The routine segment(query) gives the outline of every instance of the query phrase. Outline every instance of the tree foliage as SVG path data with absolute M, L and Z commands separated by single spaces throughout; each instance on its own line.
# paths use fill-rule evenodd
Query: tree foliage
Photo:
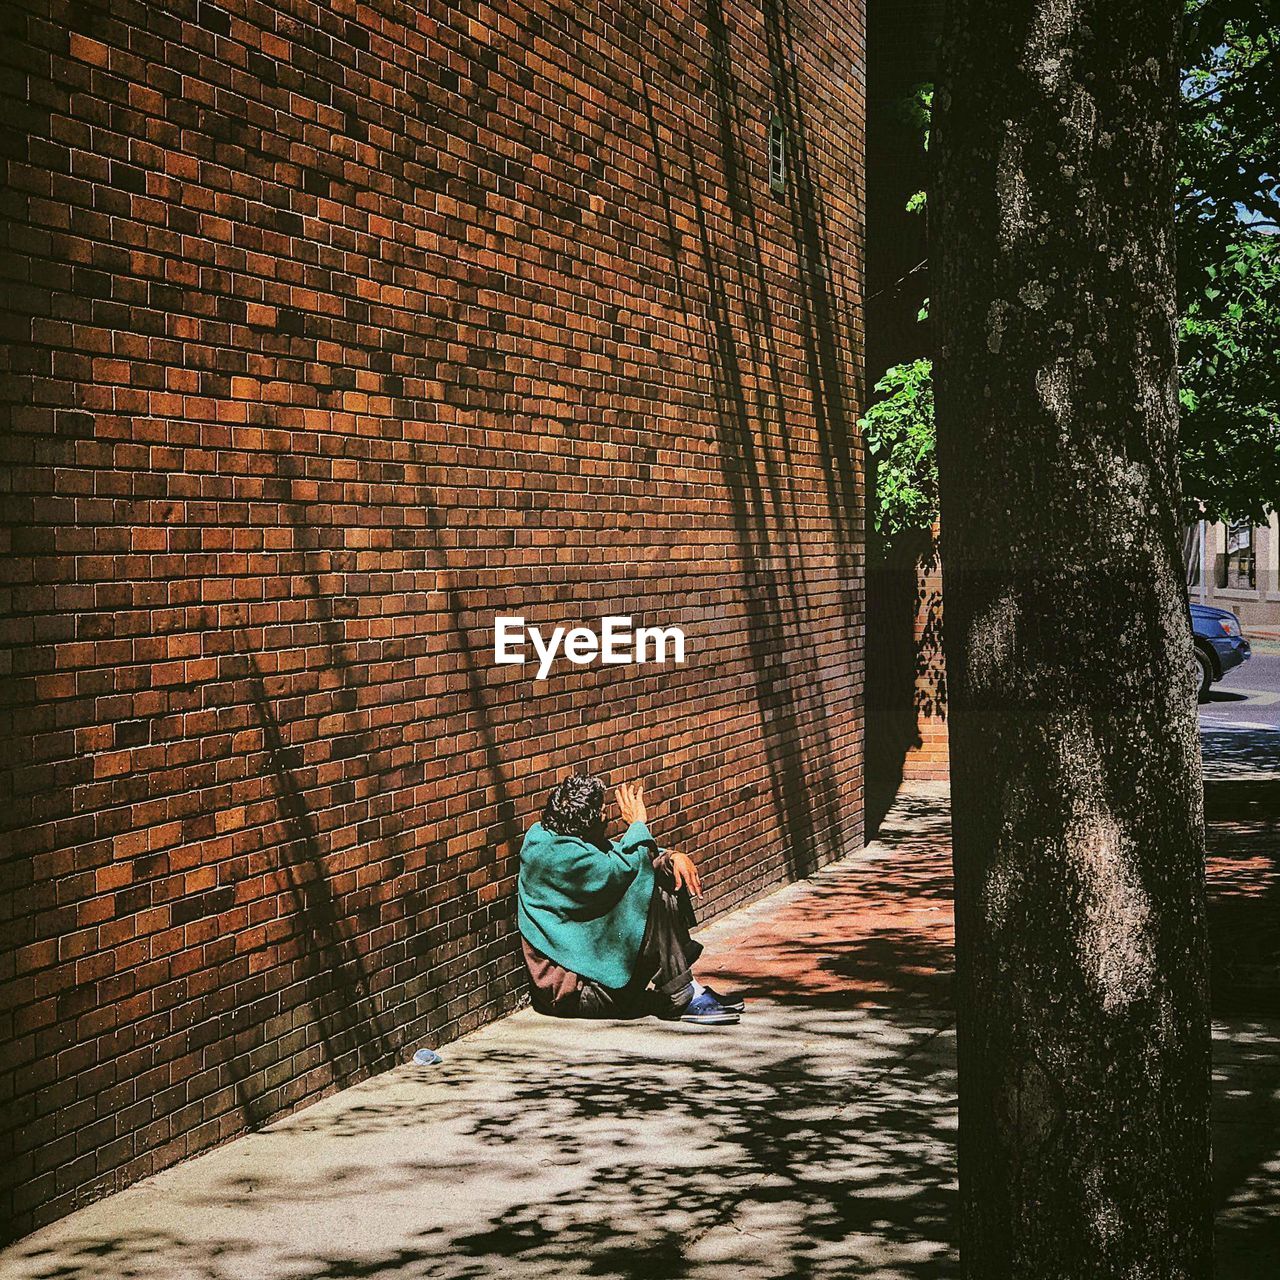
M 1183 89 L 1179 128 L 1178 275 L 1182 317 L 1180 354 L 1182 478 L 1189 515 L 1259 519 L 1280 505 L 1280 217 L 1280 7 L 1271 0 L 1188 0 L 1183 36 Z
M 1280 5 L 1273 0 L 1186 0 L 1177 200 L 1178 276 L 1180 307 L 1180 448 L 1185 517 L 1262 519 L 1280 507 L 1280 173 Z M 875 386 L 877 396 L 862 423 L 876 472 L 876 529 L 883 545 L 929 530 L 937 516 L 931 361 L 918 360 L 891 368 Z M 932 93 L 927 87 L 909 103 L 926 147 Z M 911 198 L 913 210 L 926 205 L 922 192 Z
M 1183 34 L 1183 79 L 1179 129 L 1180 173 L 1178 186 L 1180 283 L 1184 293 L 1197 291 L 1206 267 L 1221 262 L 1230 248 L 1239 241 L 1243 222 L 1258 231 L 1280 232 L 1280 48 L 1280 6 L 1273 0 L 1187 0 Z
M 1277 354 L 1280 350 L 1280 238 L 1250 233 L 1224 246 L 1220 259 L 1197 268 L 1202 281 L 1199 291 L 1183 296 L 1179 358 L 1181 417 L 1179 437 L 1184 505 L 1189 519 L 1201 514 L 1211 519 L 1249 518 L 1258 521 L 1280 504 L 1280 408 L 1277 397 Z
M 925 358 L 890 368 L 874 387 L 879 397 L 862 420 L 864 440 L 874 462 L 877 488 L 875 531 L 881 546 L 891 546 L 905 535 L 930 529 L 938 511 L 937 471 L 931 362 Z

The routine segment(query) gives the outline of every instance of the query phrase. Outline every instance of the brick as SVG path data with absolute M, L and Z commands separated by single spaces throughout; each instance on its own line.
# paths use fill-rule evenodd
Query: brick
M 110 51 L 107 45 L 82 34 L 72 32 L 69 39 L 69 55 L 74 59 L 105 68 L 109 65 Z

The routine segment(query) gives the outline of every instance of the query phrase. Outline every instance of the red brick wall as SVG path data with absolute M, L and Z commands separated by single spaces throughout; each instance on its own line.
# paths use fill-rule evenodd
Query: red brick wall
M 862 460 L 856 441 L 863 70 L 860 7 L 841 0 L 650 4 L 537 0 L 499 5 L 220 0 L 23 0 L 3 6 L 3 421 L 5 790 L 0 999 L 3 1209 L 11 1235 L 508 1010 L 521 996 L 512 906 L 518 839 L 551 782 L 573 765 L 649 780 L 660 835 L 699 854 L 713 913 L 861 844 Z M 549 625 L 622 613 L 686 628 L 690 660 L 682 668 L 558 668 L 546 685 L 492 661 L 492 616 L 506 611 Z M 776 109 L 789 123 L 789 186 L 772 195 L 765 170 L 767 124 Z
M 949 749 L 945 668 L 942 650 L 942 617 L 943 601 L 940 563 L 935 553 L 918 563 L 914 636 L 915 667 L 913 693 L 915 720 L 915 739 L 906 754 L 903 764 L 903 779 L 949 780 Z

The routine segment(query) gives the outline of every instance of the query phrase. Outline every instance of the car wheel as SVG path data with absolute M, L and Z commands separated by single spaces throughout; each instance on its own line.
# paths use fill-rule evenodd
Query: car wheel
M 1190 674 L 1197 704 L 1207 701 L 1209 692 L 1212 682 L 1212 669 L 1207 657 L 1197 649 L 1194 648 Z

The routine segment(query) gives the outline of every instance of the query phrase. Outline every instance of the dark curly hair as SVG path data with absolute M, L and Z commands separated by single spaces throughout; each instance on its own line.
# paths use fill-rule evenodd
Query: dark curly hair
M 541 822 L 546 829 L 558 834 L 573 836 L 588 840 L 600 840 L 604 831 L 603 808 L 605 785 L 602 779 L 589 775 L 576 773 L 564 779 L 551 791 L 544 808 Z

